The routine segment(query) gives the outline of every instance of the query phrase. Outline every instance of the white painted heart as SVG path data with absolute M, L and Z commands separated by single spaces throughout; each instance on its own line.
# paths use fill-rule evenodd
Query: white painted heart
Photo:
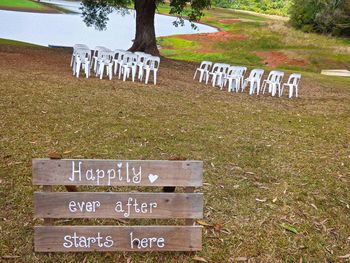
M 122 167 L 122 163 L 118 163 L 117 165 L 119 169 L 120 168 Z
M 159 177 L 158 175 L 150 174 L 149 174 L 148 178 L 151 183 L 153 184 Z

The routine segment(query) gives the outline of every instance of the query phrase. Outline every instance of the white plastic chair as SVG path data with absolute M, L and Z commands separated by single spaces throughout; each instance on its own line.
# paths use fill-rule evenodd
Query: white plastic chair
M 75 44 L 73 47 L 73 51 L 72 53 L 70 66 L 72 67 L 75 62 L 76 52 L 79 49 L 83 49 L 90 50 L 90 49 L 87 45 L 83 44 Z
M 114 52 L 114 60 L 113 58 L 114 66 L 114 74 L 117 75 L 117 73 L 118 73 L 120 69 L 120 65 L 122 64 L 124 54 L 129 53 L 131 52 L 119 49 L 116 49 Z
M 301 74 L 296 73 L 292 73 L 294 74 L 291 74 L 288 80 L 288 82 L 283 84 L 280 96 L 282 96 L 283 95 L 284 87 L 288 87 L 289 89 L 289 98 L 293 98 L 292 97 L 295 90 L 295 97 L 298 97 L 298 88 L 301 81 Z
M 135 81 L 136 69 L 137 55 L 132 53 L 125 53 L 123 57 L 122 63 L 120 64 L 119 79 L 121 78 L 121 74 L 123 74 L 123 81 L 126 81 L 126 78 L 129 78 L 131 72 L 132 79 L 133 83 Z
M 140 80 L 142 81 L 143 77 L 144 71 L 146 72 L 145 83 L 146 84 L 148 84 L 149 76 L 151 71 L 153 71 L 154 83 L 154 85 L 156 85 L 157 79 L 157 73 L 159 69 L 160 63 L 160 58 L 156 56 L 151 56 L 146 59 L 144 66 L 143 66 Z
M 204 76 L 204 80 L 206 80 L 210 71 L 212 64 L 212 62 L 208 61 L 202 61 L 199 68 L 196 69 L 193 79 L 197 78 L 196 77 L 197 72 L 201 73 L 200 74 L 199 78 L 199 82 L 202 82 Z
M 97 73 L 95 74 L 99 75 L 100 79 L 102 79 L 104 74 L 104 69 L 106 66 L 106 73 L 110 80 L 112 79 L 113 71 L 113 62 L 114 52 L 105 50 L 100 50 L 98 55 L 97 64 Z
M 97 75 L 98 67 L 98 62 L 100 58 L 100 51 L 111 51 L 107 48 L 102 46 L 96 46 L 93 51 L 92 59 L 93 61 L 91 65 L 91 67 L 93 66 L 94 71 Z
M 210 72 L 206 81 L 206 85 L 208 81 L 211 75 L 212 78 L 212 85 L 213 87 L 218 86 L 221 88 L 223 84 L 224 78 L 225 77 L 230 66 L 229 64 L 219 63 L 215 63 L 216 67 L 214 69 L 214 66 L 212 72 Z
M 141 76 L 143 71 L 143 67 L 146 63 L 147 58 L 151 57 L 153 55 L 148 54 L 144 52 L 135 52 L 133 53 L 137 55 L 136 68 L 137 73 L 138 71 L 138 80 L 141 80 Z
M 224 85 L 225 87 L 228 81 L 228 92 L 235 90 L 237 92 L 238 92 L 241 86 L 244 76 L 245 73 L 247 69 L 246 67 L 235 66 L 231 66 L 228 70 L 228 72 L 226 76 L 225 75 Z
M 72 71 L 73 69 L 73 75 L 76 75 L 77 79 L 78 78 L 80 73 L 80 69 L 83 68 L 86 77 L 87 79 L 90 75 L 90 71 L 91 55 L 91 51 L 88 49 L 79 49 L 77 50 L 76 51 L 73 66 Z
M 264 73 L 264 70 L 262 69 L 253 69 L 250 73 L 249 77 L 244 80 L 242 88 L 242 93 L 248 85 L 249 83 L 250 85 L 249 95 L 253 95 L 256 89 L 257 95 L 259 95 L 261 80 L 262 77 Z
M 284 72 L 278 71 L 271 71 L 269 74 L 267 79 L 263 81 L 262 90 L 264 95 L 266 87 L 268 86 L 268 92 L 271 93 L 272 96 L 275 96 L 278 89 L 278 95 L 281 96 L 281 83 L 284 76 Z

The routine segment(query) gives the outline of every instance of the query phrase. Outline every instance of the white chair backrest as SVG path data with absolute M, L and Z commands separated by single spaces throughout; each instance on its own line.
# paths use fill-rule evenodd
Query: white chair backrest
M 109 49 L 103 46 L 96 46 L 94 49 L 93 53 L 93 57 L 97 57 L 99 56 L 99 52 L 102 51 L 110 51 Z
M 298 85 L 301 79 L 301 74 L 296 73 L 292 73 L 294 74 L 291 74 L 288 80 L 288 84 Z
M 230 66 L 227 71 L 227 75 L 230 76 L 237 76 L 241 74 L 240 71 L 241 73 L 240 67 L 236 66 Z
M 91 59 L 91 53 L 90 49 L 80 49 L 76 50 L 76 55 L 80 60 L 84 62 L 86 61 L 90 61 Z
M 211 69 L 211 73 L 215 73 L 218 69 L 220 65 L 220 63 L 214 63 L 214 64 Z
M 130 52 L 128 52 L 124 54 L 123 59 L 123 64 L 125 64 L 129 66 L 131 66 L 135 63 L 137 62 L 137 55 Z
M 254 69 L 250 72 L 249 79 L 253 79 L 260 80 L 263 74 L 264 74 L 264 70 L 262 69 Z
M 145 64 L 147 58 L 150 57 L 151 57 L 151 55 L 143 52 L 135 52 L 134 54 L 138 55 L 137 56 L 137 64 Z
M 151 70 L 158 69 L 160 64 L 160 58 L 156 56 L 151 56 L 146 59 L 145 65 L 148 66 Z
M 274 80 L 275 82 L 280 84 L 281 83 L 284 76 L 284 72 L 279 71 L 275 71 L 275 78 Z
M 221 63 L 217 63 L 213 65 L 216 66 L 214 71 L 214 67 L 213 66 L 213 71 L 211 72 L 216 73 L 227 73 L 228 68 L 229 70 L 230 65 L 228 64 Z
M 114 51 L 114 59 L 119 60 L 121 55 L 121 54 L 127 52 L 125 50 L 117 49 L 115 50 Z
M 245 67 L 239 66 L 239 67 L 241 71 L 242 76 L 244 76 L 247 71 L 247 67 Z
M 133 53 L 136 54 L 138 56 L 142 56 L 147 54 L 147 53 L 139 51 L 137 51 Z
M 98 54 L 98 57 L 104 61 L 105 62 L 111 62 L 114 56 L 114 52 L 106 50 L 100 50 Z
M 82 49 L 90 49 L 87 45 L 83 44 L 76 44 L 73 46 L 73 50 Z
M 200 69 L 201 69 L 209 71 L 212 65 L 212 62 L 208 61 L 202 61 L 200 65 Z

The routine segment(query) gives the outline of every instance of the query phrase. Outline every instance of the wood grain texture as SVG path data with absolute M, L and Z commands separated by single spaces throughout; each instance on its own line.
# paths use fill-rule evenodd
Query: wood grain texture
M 33 185 L 96 185 L 103 186 L 107 185 L 116 186 L 190 186 L 197 187 L 202 186 L 203 161 L 162 161 L 140 160 L 72 160 L 64 159 L 60 160 L 40 159 L 33 159 L 32 163 L 33 181 Z
M 169 218 L 202 218 L 203 214 L 203 194 L 199 193 L 124 193 L 100 192 L 61 193 L 63 192 L 52 193 L 34 192 L 34 217 L 37 218 Z
M 36 226 L 34 234 L 35 252 L 76 252 L 109 251 L 138 251 L 142 252 L 147 251 L 197 251 L 202 249 L 202 228 L 199 226 L 129 226 L 125 227 L 111 226 Z

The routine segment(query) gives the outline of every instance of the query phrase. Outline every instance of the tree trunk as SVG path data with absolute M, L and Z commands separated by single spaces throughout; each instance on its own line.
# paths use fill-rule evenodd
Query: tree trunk
M 148 53 L 154 55 L 159 55 L 159 53 L 156 42 L 155 29 L 154 22 L 156 6 L 155 0 L 135 0 L 136 20 L 136 32 L 134 42 L 132 46 L 129 50 L 133 52 L 136 51 L 140 51 Z

